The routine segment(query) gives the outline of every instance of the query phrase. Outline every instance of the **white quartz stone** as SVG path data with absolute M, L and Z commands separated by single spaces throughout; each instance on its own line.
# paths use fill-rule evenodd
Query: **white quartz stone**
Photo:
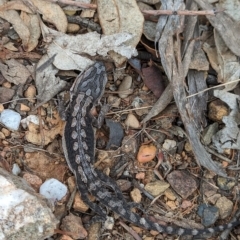
M 5 125 L 8 129 L 13 130 L 18 130 L 20 124 L 21 118 L 20 114 L 12 110 L 8 109 L 4 110 L 3 110 L 0 117 L 0 122 Z

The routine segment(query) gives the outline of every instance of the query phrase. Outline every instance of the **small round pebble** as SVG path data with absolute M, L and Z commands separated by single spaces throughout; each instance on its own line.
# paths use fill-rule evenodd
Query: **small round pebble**
M 129 113 L 126 120 L 125 119 L 125 124 L 127 127 L 134 128 L 139 128 L 140 126 L 140 124 L 138 120 L 133 114 Z
M 12 110 L 8 109 L 4 110 L 3 111 L 1 114 L 0 118 L 0 122 L 5 125 L 8 129 L 13 130 L 18 130 L 20 124 L 21 118 L 20 114 Z
M 176 148 L 176 141 L 168 139 L 167 138 L 164 142 L 163 147 L 164 149 L 169 150 L 174 148 L 175 146 Z
M 145 190 L 155 197 L 163 193 L 168 189 L 170 185 L 166 182 L 164 181 L 156 180 L 156 181 L 148 183 L 147 185 L 146 183 Z
M 120 98 L 125 98 L 130 94 L 126 92 L 131 88 L 132 82 L 132 77 L 130 76 L 126 76 L 122 81 L 119 87 L 118 91 L 120 92 L 119 95 Z M 124 93 L 125 92 L 127 93 Z
M 136 188 L 134 188 L 130 193 L 131 199 L 132 197 L 133 202 L 138 203 L 140 203 L 142 198 L 140 190 Z
M 56 179 L 52 178 L 47 180 L 41 185 L 39 193 L 41 194 L 47 198 L 57 200 L 59 201 L 60 200 L 67 194 L 67 189 L 66 185 L 63 184 L 59 181 Z
M 18 164 L 14 163 L 16 164 L 13 164 L 12 173 L 15 175 L 19 175 L 21 173 L 21 169 L 19 168 Z

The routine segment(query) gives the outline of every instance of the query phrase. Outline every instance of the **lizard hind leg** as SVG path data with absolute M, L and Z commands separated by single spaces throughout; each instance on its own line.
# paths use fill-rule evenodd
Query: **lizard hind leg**
M 101 223 L 105 223 L 105 222 L 107 218 L 106 216 L 101 216 L 95 215 L 97 216 L 92 217 L 89 223 L 89 225 L 93 225 L 92 224 L 100 222 Z
M 77 181 L 78 189 L 81 195 L 81 200 L 86 204 L 95 212 L 100 216 L 102 217 L 106 216 L 106 211 L 101 207 L 95 203 L 90 200 L 88 195 L 88 191 L 83 182 L 81 181 L 83 180 L 78 179 Z
M 115 181 L 114 181 L 109 177 L 97 169 L 94 170 L 97 172 L 98 176 L 101 181 L 101 182 L 104 186 L 109 188 L 112 189 L 118 199 L 124 199 L 124 197 L 119 187 L 116 183 Z
M 96 118 L 92 116 L 92 124 L 95 128 L 100 129 L 103 124 L 106 113 L 109 111 L 110 107 L 108 104 L 103 104 L 105 105 L 101 106 L 101 109 L 97 118 Z
M 146 211 L 142 205 L 142 204 L 134 202 L 128 202 L 127 204 L 130 209 L 135 208 L 139 209 L 140 211 L 144 213 L 145 211 L 146 213 Z

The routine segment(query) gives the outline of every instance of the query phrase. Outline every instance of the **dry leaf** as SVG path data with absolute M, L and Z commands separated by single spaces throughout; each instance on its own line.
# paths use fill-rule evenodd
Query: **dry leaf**
M 60 34 L 55 38 L 53 43 L 49 46 L 48 51 L 49 58 L 55 54 L 57 54 L 54 60 L 53 64 L 59 69 L 63 70 L 67 70 L 76 69 L 82 71 L 94 63 L 88 58 L 80 56 L 83 54 L 88 54 L 92 56 L 99 54 L 106 57 L 108 53 L 111 49 L 128 58 L 131 58 L 132 56 L 137 54 L 136 49 L 122 44 L 132 38 L 132 35 L 125 33 L 120 33 L 107 36 L 102 36 L 96 32 L 90 32 L 90 33 L 73 36 L 68 35 L 64 34 Z
M 219 153 L 223 153 L 225 149 L 235 149 L 239 150 L 240 148 L 240 132 L 239 128 L 240 120 L 240 114 L 239 109 L 238 102 L 240 98 L 239 96 L 225 91 L 226 90 L 215 90 L 214 92 L 214 96 L 217 97 L 223 101 L 228 105 L 231 110 L 231 111 L 228 116 L 224 116 L 222 120 L 222 122 L 226 125 L 212 137 L 212 141 Z
M 38 91 L 38 95 L 37 97 L 40 105 L 48 101 L 66 86 L 67 82 L 60 79 L 60 78 L 55 76 L 55 74 L 59 71 L 52 65 L 54 64 L 51 64 L 45 68 L 44 71 L 38 72 L 40 71 L 37 71 L 36 76 L 36 86 Z M 37 65 L 37 68 L 43 64 L 48 60 L 48 56 L 44 55 L 40 60 Z
M 234 55 L 226 45 L 219 33 L 215 30 L 214 31 L 214 35 L 216 47 L 218 55 L 217 54 L 218 62 L 218 81 L 222 83 L 225 83 L 230 82 L 239 78 L 240 74 L 240 64 L 237 56 Z M 226 85 L 224 90 L 230 91 L 234 89 L 238 83 L 239 82 L 234 82 L 236 83 Z
M 10 10 L 6 11 L 0 11 L 0 17 L 4 19 L 10 23 L 11 23 L 13 27 L 18 34 L 19 36 L 22 40 L 23 48 L 25 49 L 29 40 L 30 36 L 30 32 L 28 28 L 24 23 L 17 12 L 18 11 L 13 10 Z M 4 0 L 0 0 L 0 5 L 4 4 L 5 2 Z
M 26 131 L 25 137 L 28 142 L 38 145 L 47 145 L 55 139 L 55 138 L 58 134 L 62 134 L 64 126 L 64 123 L 60 118 L 58 114 L 54 114 L 54 117 L 57 122 L 58 122 L 54 127 L 53 125 L 50 129 L 46 129 L 42 128 L 40 132 L 39 129 L 39 127 L 34 124 L 29 124 L 29 129 L 30 130 Z
M 43 19 L 46 21 L 51 23 L 55 25 L 57 29 L 61 32 L 66 32 L 67 28 L 67 19 L 65 14 L 60 6 L 54 3 L 46 1 L 40 0 L 31 0 L 31 1 L 38 9 L 43 16 Z
M 234 18 L 224 11 L 219 13 L 214 16 L 206 15 L 206 17 L 214 28 L 215 28 L 223 39 L 225 43 L 228 47 L 235 55 L 240 56 L 240 41 L 239 43 L 240 35 L 240 26 L 239 21 L 235 21 Z M 195 0 L 196 3 L 204 10 L 214 10 L 214 7 L 206 0 Z M 240 3 L 235 3 L 236 7 Z M 220 5 L 220 9 L 224 9 L 221 7 Z M 233 12 L 231 15 L 235 15 Z M 223 2 L 225 1 L 220 1 Z
M 143 80 L 145 84 L 153 93 L 157 98 L 159 98 L 165 89 L 165 87 L 164 80 L 163 80 L 161 72 L 159 68 L 153 64 L 149 67 L 145 68 L 142 69 L 143 75 L 144 76 Z
M 237 56 L 234 55 L 226 45 L 221 37 L 215 29 L 214 31 L 214 38 L 211 38 L 203 44 L 203 49 L 207 54 L 209 60 L 213 69 L 218 73 L 218 81 L 221 83 L 225 83 L 238 79 L 238 78 L 240 74 L 240 64 L 239 64 Z M 235 86 L 239 83 L 235 83 L 226 85 L 225 88 L 228 92 L 229 91 L 235 88 Z
M 0 63 L 0 70 L 5 79 L 17 85 L 20 84 L 24 84 L 27 80 L 28 78 L 31 74 L 27 68 L 16 60 L 14 59 L 10 59 L 12 60 L 6 60 L 5 63 L 6 64 Z
M 11 51 L 16 51 L 17 53 L 18 49 L 15 47 L 13 42 L 9 42 L 5 44 L 4 43 L 4 48 L 5 48 Z
M 142 35 L 144 18 L 137 5 L 135 0 L 123 0 L 119 1 L 111 0 L 97 0 L 98 10 L 98 14 L 102 29 L 104 34 L 109 35 L 116 33 L 126 32 L 135 36 L 128 42 L 128 46 L 136 47 Z M 127 59 L 113 52 L 109 53 L 117 65 L 121 65 Z M 111 9 L 111 11 L 108 10 Z
M 29 40 L 25 49 L 27 51 L 31 51 L 37 46 L 39 37 L 40 37 L 41 33 L 40 27 L 39 20 L 37 16 L 37 15 L 30 14 L 23 12 L 21 13 L 21 17 L 23 21 L 28 28 L 30 32 L 30 36 Z
M 21 1 L 9 1 L 11 2 L 7 2 L 1 5 L 0 10 L 0 11 L 13 10 L 19 10 L 29 13 L 33 13 L 31 9 L 30 9 Z M 5 1 L 0 1 L 3 2 Z

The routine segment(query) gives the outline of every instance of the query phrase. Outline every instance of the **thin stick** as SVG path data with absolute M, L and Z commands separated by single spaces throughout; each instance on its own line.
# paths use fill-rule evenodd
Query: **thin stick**
M 135 240 L 142 240 L 142 238 L 140 238 L 140 236 L 131 228 L 127 226 L 124 222 L 120 221 L 119 220 L 119 224 L 132 235 Z
M 228 162 L 228 163 L 232 163 L 232 159 L 231 161 L 230 159 L 225 157 L 220 154 L 219 154 L 212 149 L 206 146 L 204 147 L 208 150 L 207 151 L 216 156 L 222 160 Z
M 186 98 L 189 98 L 205 92 L 210 90 L 213 89 L 221 87 L 227 85 L 238 82 L 240 81 L 240 79 L 236 79 L 238 80 L 235 80 L 225 83 L 215 86 L 214 86 L 210 88 L 205 89 L 197 93 L 187 96 Z
M 52 2 L 59 3 L 67 5 L 71 5 L 83 8 L 90 9 L 96 9 L 97 7 L 97 5 L 95 4 L 90 4 L 78 2 L 70 0 L 46 0 Z
M 146 106 L 144 107 L 134 108 L 132 109 L 124 110 L 113 112 L 107 113 L 106 116 L 114 114 L 123 113 L 137 110 L 149 108 L 152 108 L 152 106 Z
M 208 10 L 198 11 L 182 10 L 175 11 L 173 10 L 143 10 L 142 12 L 146 14 L 158 16 L 156 15 L 216 15 L 216 13 L 222 12 L 225 10 Z

